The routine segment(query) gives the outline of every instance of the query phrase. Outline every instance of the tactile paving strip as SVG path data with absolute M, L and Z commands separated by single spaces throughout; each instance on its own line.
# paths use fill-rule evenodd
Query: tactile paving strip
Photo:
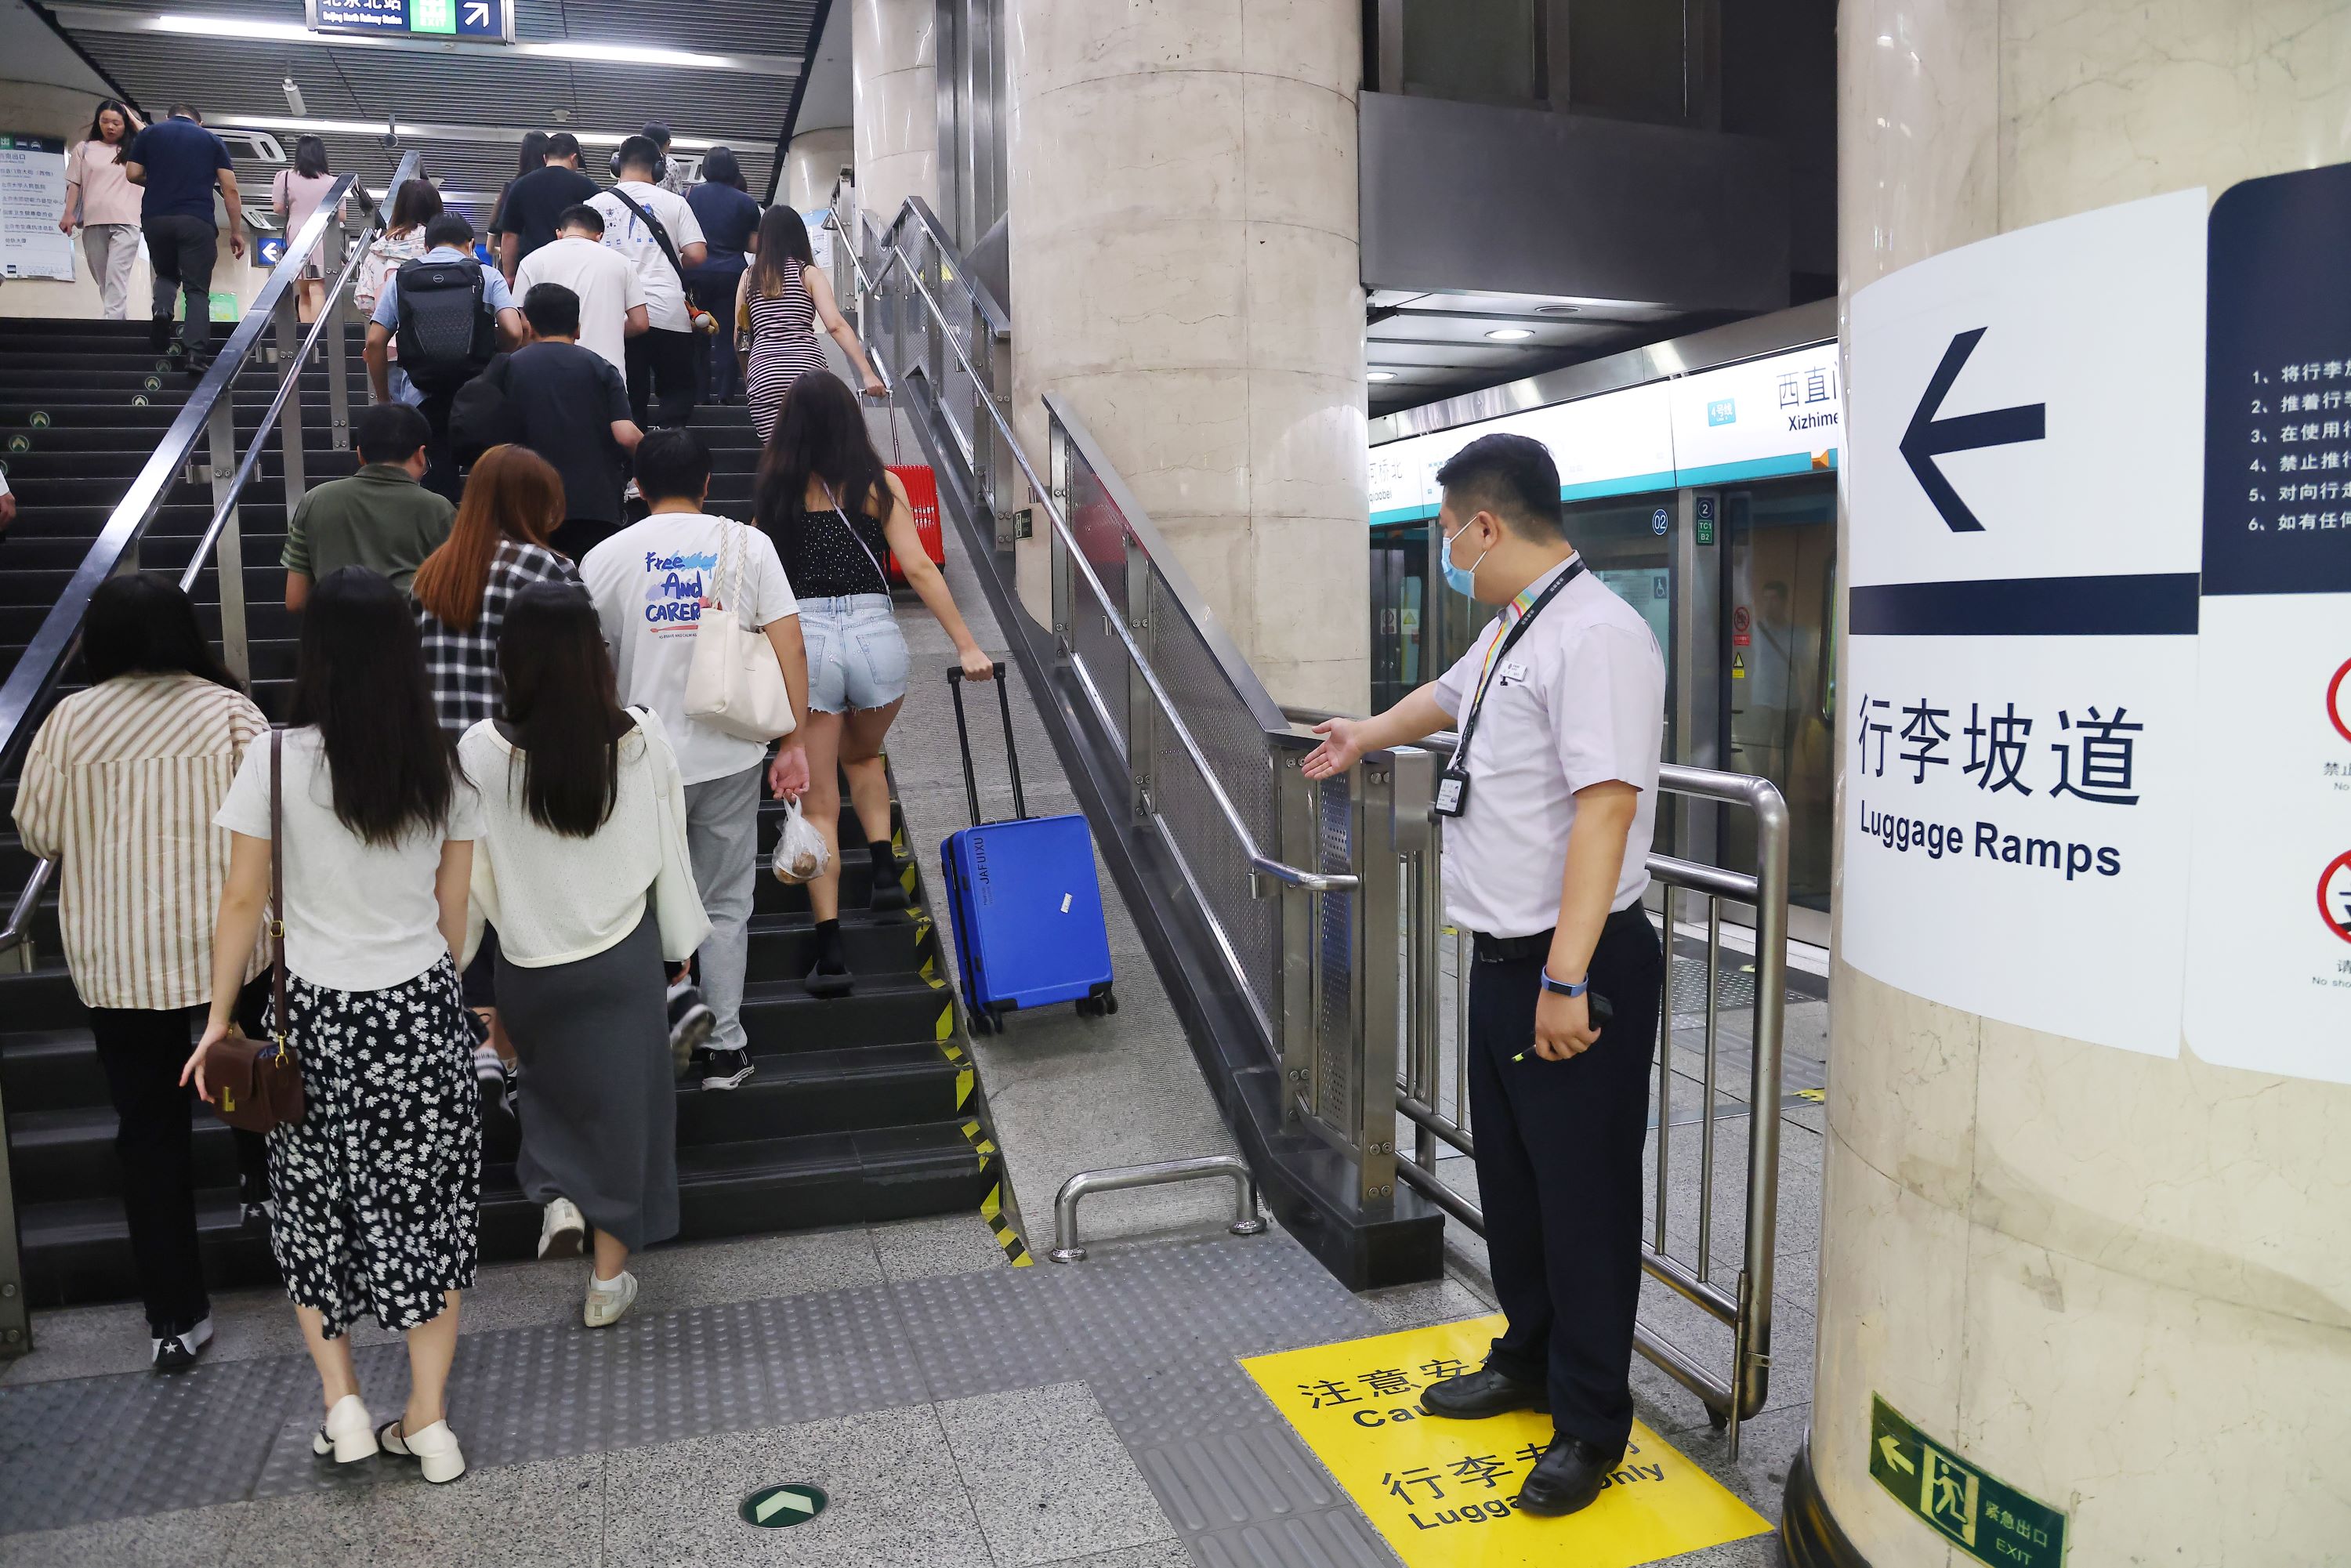
M 1239 1357 L 1378 1332 L 1380 1322 L 1285 1235 L 1217 1237 L 1102 1253 L 1082 1266 L 1008 1270 L 682 1311 L 591 1333 L 565 1322 L 465 1336 L 451 1382 L 451 1417 L 475 1468 L 512 1465 L 1084 1378 L 1195 1557 L 1214 1568 L 1392 1568 L 1395 1559 L 1236 1363 Z M 0 1533 L 408 1479 L 404 1466 L 337 1468 L 313 1458 L 318 1386 L 306 1356 L 207 1365 L 172 1379 L 140 1374 L 0 1388 Z M 394 1416 L 405 1393 L 405 1351 L 397 1344 L 366 1347 L 355 1358 L 380 1417 Z

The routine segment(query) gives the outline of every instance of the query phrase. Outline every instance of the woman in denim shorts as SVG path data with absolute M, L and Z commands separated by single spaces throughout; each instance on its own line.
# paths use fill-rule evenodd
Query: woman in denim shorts
M 844 772 L 871 864 L 870 911 L 902 911 L 908 904 L 891 841 L 891 810 L 882 746 L 905 694 L 910 655 L 894 617 L 883 560 L 893 550 L 910 585 L 954 643 L 967 679 L 990 679 L 994 664 L 967 630 L 943 577 L 921 545 L 904 487 L 874 451 L 855 394 L 828 372 L 803 375 L 789 391 L 759 464 L 757 497 L 758 521 L 774 540 L 797 599 L 809 666 L 809 708 L 802 728 L 811 781 L 801 805 L 833 852 L 826 873 L 810 884 L 819 950 L 806 987 L 820 998 L 847 994 L 852 986 L 840 928 L 841 857 L 839 775 Z

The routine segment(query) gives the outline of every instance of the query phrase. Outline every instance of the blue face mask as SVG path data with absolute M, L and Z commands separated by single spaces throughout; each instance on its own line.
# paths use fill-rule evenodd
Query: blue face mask
M 1490 550 L 1490 547 L 1466 569 L 1455 564 L 1452 550 L 1453 542 L 1460 537 L 1458 533 L 1445 541 L 1442 557 L 1442 572 L 1447 586 L 1466 597 L 1474 597 L 1474 572 Z

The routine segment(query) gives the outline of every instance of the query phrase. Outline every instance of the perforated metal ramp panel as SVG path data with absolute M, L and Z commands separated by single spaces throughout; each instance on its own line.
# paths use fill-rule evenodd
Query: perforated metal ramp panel
M 1077 1268 L 1003 1269 L 904 1283 L 680 1310 L 592 1333 L 568 1322 L 464 1336 L 451 1383 L 451 1420 L 476 1469 L 1084 1380 L 1196 1559 L 1212 1568 L 1389 1568 L 1396 1560 L 1238 1365 L 1238 1358 L 1377 1333 L 1380 1322 L 1287 1236 L 1253 1239 L 1212 1238 L 1103 1251 Z M 137 1374 L 0 1387 L 0 1535 L 342 1486 L 420 1484 L 402 1467 L 333 1467 L 311 1457 L 318 1386 L 307 1356 L 209 1364 L 173 1379 Z M 405 1390 L 405 1351 L 383 1344 L 356 1357 L 372 1406 L 393 1411 Z

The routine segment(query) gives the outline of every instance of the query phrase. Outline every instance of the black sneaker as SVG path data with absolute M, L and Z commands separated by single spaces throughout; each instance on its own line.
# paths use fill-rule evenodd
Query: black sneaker
M 877 867 L 870 893 L 868 907 L 870 912 L 879 914 L 904 911 L 910 906 L 911 899 L 894 866 L 886 873 Z
M 673 1057 L 674 1076 L 683 1077 L 697 1053 L 702 1052 L 716 1028 L 716 1014 L 689 979 L 682 979 L 669 988 L 667 1000 L 670 1046 Z
M 172 342 L 172 331 L 174 322 L 171 315 L 151 317 L 149 338 L 152 351 L 164 353 Z
M 207 1316 L 187 1328 L 152 1340 L 152 1370 L 162 1374 L 178 1373 L 193 1366 L 213 1334 L 211 1319 Z
M 706 1091 L 736 1089 L 757 1071 L 747 1051 L 716 1051 L 705 1049 L 695 1051 L 689 1076 L 698 1075 L 701 1088 Z

